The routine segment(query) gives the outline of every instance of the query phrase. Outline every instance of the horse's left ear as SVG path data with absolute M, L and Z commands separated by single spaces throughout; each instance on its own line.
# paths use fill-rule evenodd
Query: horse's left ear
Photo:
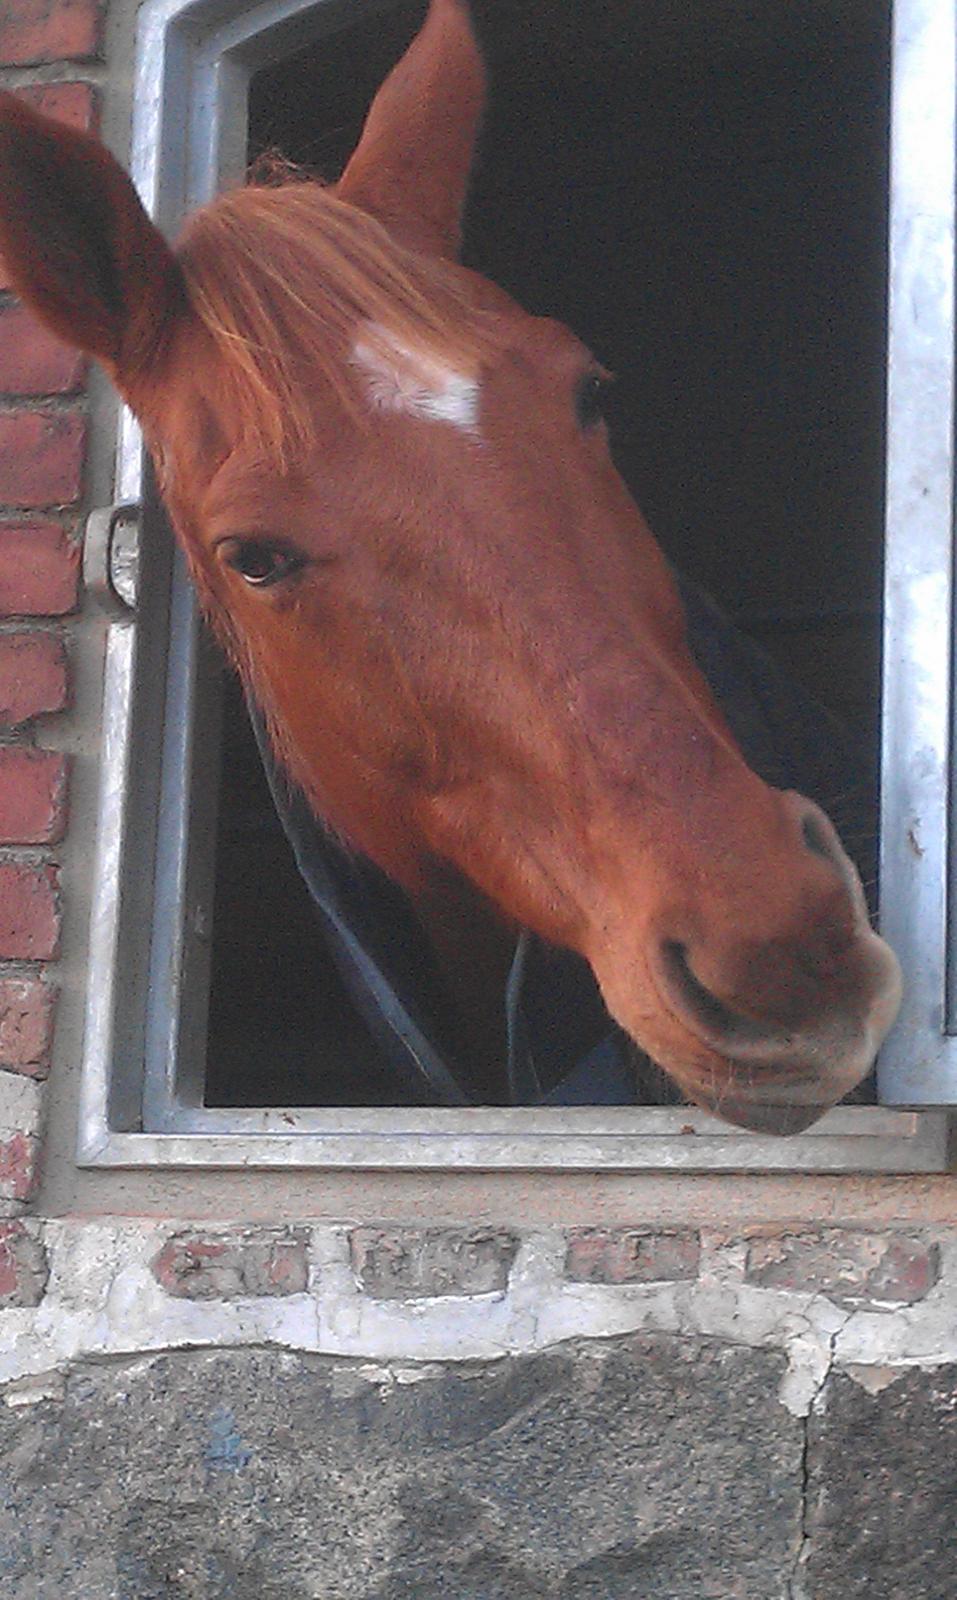
M 459 253 L 461 217 L 484 98 L 485 75 L 466 0 L 432 0 L 424 26 L 379 91 L 369 111 L 362 137 L 336 189 L 341 198 L 379 217 L 415 246 L 451 257 Z

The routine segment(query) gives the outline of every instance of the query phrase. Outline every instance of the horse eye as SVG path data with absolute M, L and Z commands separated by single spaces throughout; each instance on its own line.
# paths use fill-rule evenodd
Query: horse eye
M 588 372 L 580 379 L 576 389 L 575 400 L 576 414 L 579 425 L 585 432 L 594 428 L 604 416 L 604 398 L 612 380 L 600 373 Z
M 226 563 L 250 585 L 256 587 L 267 587 L 291 575 L 302 567 L 305 559 L 300 553 L 281 543 L 266 540 L 250 539 L 236 539 L 228 541 L 225 558 Z

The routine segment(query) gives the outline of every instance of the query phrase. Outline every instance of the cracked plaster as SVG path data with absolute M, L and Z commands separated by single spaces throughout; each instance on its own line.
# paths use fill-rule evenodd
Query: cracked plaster
M 8 1138 L 17 1133 L 36 1134 L 40 1127 L 43 1115 L 45 1085 L 32 1078 L 0 1069 L 0 1139 Z
M 358 1358 L 389 1374 L 404 1364 L 487 1359 L 540 1350 L 574 1339 L 606 1339 L 633 1332 L 683 1333 L 721 1339 L 729 1344 L 784 1353 L 788 1362 L 777 1396 L 794 1417 L 808 1416 L 832 1368 L 838 1366 L 865 1387 L 886 1383 L 889 1369 L 957 1360 L 953 1283 L 957 1277 L 957 1239 L 943 1240 L 941 1280 L 920 1304 L 878 1310 L 842 1309 L 820 1293 L 762 1288 L 743 1281 L 746 1241 L 704 1232 L 699 1279 L 665 1283 L 610 1285 L 570 1282 L 563 1275 L 567 1235 L 558 1228 L 525 1234 L 505 1292 L 380 1301 L 361 1292 L 350 1256 L 348 1227 L 319 1226 L 309 1231 L 310 1283 L 304 1294 L 199 1301 L 170 1297 L 155 1279 L 149 1264 L 175 1230 L 170 1224 L 55 1221 L 44 1226 L 51 1271 L 47 1293 L 38 1307 L 0 1311 L 0 1377 L 12 1405 L 43 1397 L 58 1370 L 85 1358 L 155 1352 L 181 1347 L 275 1346 L 303 1352 Z

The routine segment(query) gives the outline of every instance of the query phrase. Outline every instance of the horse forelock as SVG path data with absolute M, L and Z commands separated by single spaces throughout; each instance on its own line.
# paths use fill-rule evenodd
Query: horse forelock
M 315 448 L 317 419 L 323 400 L 345 410 L 358 426 L 368 426 L 374 411 L 365 377 L 353 358 L 356 345 L 381 349 L 384 359 L 394 359 L 396 349 L 408 352 L 411 359 L 473 381 L 495 342 L 490 319 L 477 309 L 458 269 L 442 259 L 410 252 L 397 243 L 382 224 L 313 181 L 267 187 L 250 186 L 220 198 L 191 218 L 178 249 L 190 302 L 217 356 L 217 379 L 239 432 L 281 466 L 290 466 Z

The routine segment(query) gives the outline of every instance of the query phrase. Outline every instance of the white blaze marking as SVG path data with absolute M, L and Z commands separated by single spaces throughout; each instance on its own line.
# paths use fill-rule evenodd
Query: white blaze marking
M 359 339 L 353 348 L 352 359 L 365 372 L 369 396 L 374 407 L 381 410 L 449 423 L 467 432 L 477 432 L 480 392 L 477 380 L 451 368 L 423 352 L 410 350 L 383 330 L 375 328 L 375 344 Z

